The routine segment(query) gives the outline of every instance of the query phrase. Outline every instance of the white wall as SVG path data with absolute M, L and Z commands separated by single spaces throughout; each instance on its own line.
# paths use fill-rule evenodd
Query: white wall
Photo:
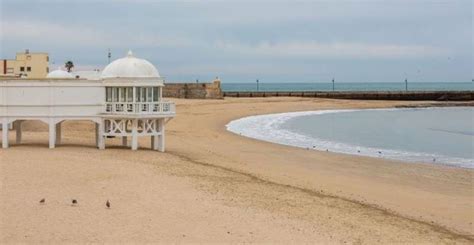
M 95 116 L 103 111 L 103 105 L 105 101 L 105 88 L 100 81 L 78 80 L 10 80 L 8 81 L 0 81 L 0 117 L 70 117 Z

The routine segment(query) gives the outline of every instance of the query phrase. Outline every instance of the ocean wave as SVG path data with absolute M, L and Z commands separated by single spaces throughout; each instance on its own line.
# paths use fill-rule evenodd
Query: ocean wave
M 474 163 L 472 159 L 468 159 L 427 153 L 396 150 L 353 145 L 341 142 L 328 141 L 312 137 L 288 130 L 281 127 L 286 121 L 297 117 L 337 113 L 345 113 L 358 111 L 362 110 L 356 110 L 346 109 L 344 110 L 332 110 L 310 111 L 284 113 L 250 116 L 232 121 L 226 125 L 227 130 L 240 135 L 269 142 L 298 147 L 305 148 L 311 150 L 329 151 L 339 153 L 391 159 L 409 162 L 420 162 L 442 164 L 468 168 L 474 168 Z M 370 110 L 374 111 L 381 110 L 412 110 L 410 109 L 402 109 L 390 108 L 388 109 L 364 109 L 365 111 Z

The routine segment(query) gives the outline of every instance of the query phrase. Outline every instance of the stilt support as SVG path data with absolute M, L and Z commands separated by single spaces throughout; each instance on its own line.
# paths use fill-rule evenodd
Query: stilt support
M 62 122 L 60 122 L 56 124 L 56 142 L 54 142 L 58 145 L 61 144 L 62 132 Z
M 158 124 L 160 135 L 158 137 L 158 149 L 160 152 L 164 152 L 165 150 L 165 124 L 164 119 L 158 119 Z
M 16 138 L 16 144 L 21 144 L 22 138 L 22 129 L 21 127 L 22 121 L 19 120 L 15 122 Z
M 137 150 L 138 148 L 138 121 L 137 119 L 133 119 L 132 122 L 132 142 L 131 149 L 133 150 Z
M 96 125 L 96 130 L 97 134 L 96 135 L 97 141 L 97 145 L 100 150 L 106 149 L 105 148 L 105 138 L 103 134 L 104 134 L 104 122 L 102 121 L 101 123 L 97 124 Z
M 154 150 L 158 150 L 159 142 L 159 136 L 151 136 L 151 149 Z
M 2 123 L 2 148 L 4 148 L 4 149 L 9 147 L 8 136 L 9 131 L 9 127 L 7 118 L 3 118 Z
M 49 148 L 51 149 L 55 148 L 56 132 L 56 123 L 52 120 L 50 120 L 49 123 Z
M 95 141 L 96 147 L 99 147 L 99 123 L 95 123 Z

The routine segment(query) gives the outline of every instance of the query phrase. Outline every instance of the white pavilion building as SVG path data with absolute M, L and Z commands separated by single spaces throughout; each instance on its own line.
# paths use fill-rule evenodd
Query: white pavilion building
M 0 122 L 2 126 L 2 148 L 9 148 L 9 128 L 12 124 L 16 132 L 16 143 L 20 145 L 22 138 L 22 122 L 29 120 L 40 120 L 49 125 L 49 147 L 52 148 L 61 143 L 61 123 L 67 120 L 90 120 L 96 124 L 96 144 L 99 149 L 105 149 L 105 138 L 110 137 L 122 137 L 122 145 L 128 145 L 127 139 L 131 139 L 131 150 L 138 150 L 138 137 L 150 137 L 152 149 L 164 152 L 165 148 L 165 124 L 176 115 L 175 103 L 162 100 L 162 91 L 164 84 L 164 80 L 154 66 L 146 60 L 137 58 L 129 51 L 126 57 L 114 61 L 107 66 L 101 74 L 100 79 L 77 79 L 69 73 L 60 69 L 50 72 L 46 79 L 14 79 L 0 80 Z

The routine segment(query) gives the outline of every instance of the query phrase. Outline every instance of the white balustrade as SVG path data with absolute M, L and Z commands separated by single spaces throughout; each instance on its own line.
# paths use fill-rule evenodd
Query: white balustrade
M 176 107 L 174 102 L 134 102 L 105 102 L 105 113 L 108 114 L 176 114 Z

